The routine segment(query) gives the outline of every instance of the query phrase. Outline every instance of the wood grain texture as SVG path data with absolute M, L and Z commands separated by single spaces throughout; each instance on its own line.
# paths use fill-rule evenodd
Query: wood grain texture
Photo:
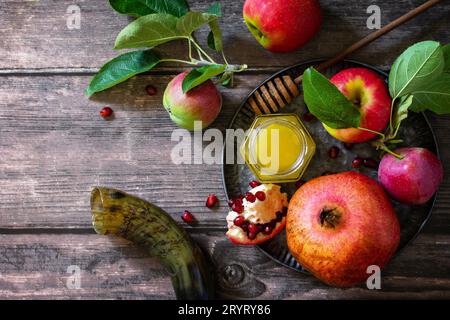
M 126 241 L 118 238 L 93 235 L 57 235 L 42 237 L 38 235 L 1 235 L 0 240 L 0 294 L 1 298 L 43 299 L 174 299 L 174 293 L 167 273 L 155 258 L 148 257 L 145 252 Z M 414 246 L 409 247 L 393 260 L 383 272 L 382 281 L 382 290 L 368 290 L 362 285 L 358 287 L 341 289 L 328 287 L 309 275 L 298 273 L 280 266 L 261 254 L 255 247 L 242 247 L 234 246 L 225 239 L 222 232 L 210 232 L 206 234 L 193 233 L 194 238 L 208 252 L 216 268 L 216 281 L 218 298 L 237 299 L 285 299 L 404 298 L 419 299 L 428 298 L 450 298 L 450 284 L 447 267 L 450 262 L 450 243 L 447 236 L 437 235 L 423 235 L 418 238 Z M 67 270 L 73 264 L 81 269 L 81 289 L 68 289 L 67 283 L 71 275 Z M 436 254 L 440 255 L 440 265 L 435 264 Z
M 96 185 L 118 188 L 151 201 L 165 209 L 179 219 L 179 213 L 188 208 L 199 219 L 201 226 L 225 226 L 226 203 L 222 201 L 220 208 L 215 210 L 205 209 L 205 202 L 209 193 L 214 193 L 224 200 L 220 165 L 175 165 L 171 159 L 171 150 L 178 143 L 171 141 L 172 131 L 176 129 L 162 105 L 162 93 L 171 76 L 145 76 L 135 78 L 89 100 L 83 96 L 83 91 L 89 80 L 89 76 L 63 76 L 39 77 L 0 77 L 0 185 L 0 228 L 49 228 L 90 228 L 89 197 L 91 188 Z M 224 103 L 219 120 L 213 127 L 224 130 L 241 100 L 255 85 L 268 75 L 239 77 L 237 88 L 223 90 Z M 115 120 L 104 121 L 97 113 L 106 104 L 115 109 Z M 146 84 L 154 84 L 158 89 L 158 95 L 151 97 L 147 95 L 145 90 Z
M 0 70 L 35 69 L 89 70 L 98 68 L 105 62 L 117 54 L 112 48 L 116 35 L 131 20 L 112 11 L 106 1 L 79 1 L 65 0 L 13 1 L 0 1 Z M 221 21 L 224 31 L 224 41 L 227 54 L 233 63 L 246 63 L 252 68 L 279 68 L 310 59 L 330 57 L 371 32 L 366 26 L 366 21 L 369 16 L 366 12 L 367 8 L 374 1 L 358 0 L 349 2 L 322 0 L 324 21 L 320 34 L 298 52 L 279 55 L 267 52 L 255 41 L 243 22 L 242 11 L 243 0 L 222 0 L 224 15 Z M 390 33 L 366 48 L 354 54 L 352 58 L 365 62 L 375 63 L 381 67 L 386 67 L 393 63 L 392 59 L 402 52 L 406 46 L 419 40 L 432 39 L 448 42 L 450 37 L 449 2 L 443 1 L 437 7 Z M 422 3 L 422 0 L 401 0 L 399 1 L 378 1 L 381 11 L 382 25 L 386 24 Z M 78 4 L 81 10 L 81 30 L 68 30 L 66 23 L 68 5 Z M 167 45 L 161 51 L 164 56 L 177 56 L 186 51 L 182 42 L 175 45 Z M 193 10 L 205 10 L 214 0 L 189 1 Z M 199 40 L 204 41 L 208 31 L 204 29 L 198 34 Z

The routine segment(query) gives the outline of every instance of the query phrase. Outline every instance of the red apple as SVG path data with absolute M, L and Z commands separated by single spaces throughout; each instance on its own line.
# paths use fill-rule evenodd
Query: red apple
M 391 106 L 391 98 L 385 81 L 377 74 L 373 71 L 366 68 L 349 68 L 342 71 L 333 76 L 330 80 L 343 94 L 359 108 L 361 116 L 361 120 L 360 127 L 379 132 L 383 132 L 389 122 Z M 340 129 L 334 129 L 324 125 L 325 129 L 335 138 L 341 141 L 349 143 L 356 143 L 365 142 L 376 137 L 376 134 L 366 131 L 354 128 Z
M 187 71 L 176 76 L 168 85 L 164 93 L 163 102 L 164 107 L 168 111 L 173 122 L 181 127 L 189 130 L 193 130 L 195 121 L 202 121 L 202 128 L 206 128 L 216 119 L 220 112 L 222 104 L 222 100 L 221 95 L 214 83 L 209 80 L 194 88 L 186 93 L 183 93 L 182 86 L 183 81 L 188 73 Z
M 312 38 L 320 28 L 322 17 L 319 1 L 315 0 L 246 0 L 243 10 L 243 14 L 245 22 L 251 32 L 260 44 L 265 48 L 274 52 L 288 52 L 296 50 Z
M 395 199 L 406 204 L 423 204 L 430 200 L 437 190 L 443 179 L 443 166 L 438 157 L 428 150 L 423 148 L 401 148 L 393 151 L 404 158 L 401 160 L 390 154 L 385 155 L 380 163 L 378 173 L 379 181 L 390 195 Z
M 376 265 L 383 269 L 397 249 L 400 237 L 400 229 L 398 220 L 388 197 L 380 185 L 374 180 L 364 175 L 354 172 L 345 172 L 337 174 L 318 177 L 305 183 L 294 195 L 289 204 L 286 229 L 288 248 L 300 264 L 321 280 L 330 285 L 337 286 L 351 286 L 366 280 L 370 275 L 367 271 L 368 266 Z

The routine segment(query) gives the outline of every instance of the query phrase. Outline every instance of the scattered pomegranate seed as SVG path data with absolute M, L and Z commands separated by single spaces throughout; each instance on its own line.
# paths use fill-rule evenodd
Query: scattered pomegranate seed
M 296 182 L 295 185 L 297 189 L 300 188 L 304 183 L 305 185 L 305 181 L 304 180 L 300 180 Z
M 270 235 L 272 233 L 273 229 L 273 227 L 269 225 L 265 225 L 262 231 L 263 234 L 266 235 Z
M 252 223 L 251 222 L 248 226 L 248 229 L 249 233 L 253 233 L 255 234 L 259 233 L 260 230 L 258 226 Z
M 303 116 L 304 121 L 309 122 L 310 122 L 316 119 L 316 118 L 312 113 L 308 112 L 306 112 Z
M 248 238 L 251 240 L 254 240 L 256 238 L 257 234 L 249 232 L 248 234 Z
M 243 231 L 247 232 L 248 230 L 249 223 L 248 221 L 244 221 L 244 223 L 240 226 Z
M 363 163 L 363 159 L 360 157 L 356 157 L 352 162 L 352 167 L 358 169 L 356 168 L 360 168 Z
M 278 220 L 275 219 L 271 220 L 271 221 L 268 225 L 273 229 L 274 229 L 277 223 L 277 221 Z
M 371 158 L 367 158 L 363 160 L 363 163 L 365 167 L 370 168 L 377 168 L 378 166 L 378 162 L 375 160 Z
M 264 192 L 263 191 L 259 191 L 255 193 L 256 198 L 261 201 L 264 201 L 266 198 L 266 196 Z
M 335 159 L 338 157 L 340 151 L 338 147 L 334 146 L 330 148 L 328 154 L 330 158 Z
M 148 85 L 145 89 L 147 93 L 149 96 L 153 96 L 157 94 L 157 88 L 151 85 Z
M 113 110 L 109 107 L 104 107 L 100 112 L 100 116 L 104 118 L 108 118 L 109 117 L 113 114 Z
M 250 203 L 254 203 L 256 200 L 256 196 L 250 192 L 247 192 L 245 196 L 246 200 L 250 202 Z
M 194 217 L 189 211 L 185 210 L 182 215 L 182 217 L 181 215 L 183 221 L 187 223 L 191 223 L 194 222 Z
M 213 194 L 210 194 L 207 199 L 205 204 L 206 206 L 207 207 L 211 209 L 212 208 L 217 204 L 218 200 L 217 196 Z
M 243 225 L 245 221 L 245 218 L 243 216 L 239 216 L 235 218 L 234 221 L 234 225 L 238 226 L 239 227 Z
M 355 144 L 349 143 L 345 143 L 343 144 L 345 149 L 349 150 L 353 149 L 354 145 Z

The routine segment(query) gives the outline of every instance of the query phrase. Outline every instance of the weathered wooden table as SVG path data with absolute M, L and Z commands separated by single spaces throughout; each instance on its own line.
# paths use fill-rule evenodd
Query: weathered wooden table
M 179 66 L 166 64 L 148 75 L 139 76 L 89 100 L 82 94 L 90 78 L 104 62 L 116 54 L 112 49 L 115 37 L 129 19 L 114 13 L 106 1 L 64 0 L 18 1 L 0 0 L 0 298 L 74 298 L 151 299 L 174 298 L 170 280 L 158 262 L 126 241 L 96 235 L 91 227 L 89 203 L 91 186 L 100 185 L 118 188 L 152 201 L 168 211 L 180 222 L 179 213 L 188 208 L 200 220 L 196 227 L 187 227 L 192 235 L 211 255 L 218 278 L 218 295 L 222 298 L 302 299 L 319 298 L 450 298 L 450 117 L 429 115 L 436 134 L 446 169 L 446 175 L 432 217 L 420 236 L 383 271 L 382 290 L 369 290 L 363 287 L 343 289 L 330 288 L 312 277 L 289 270 L 274 263 L 255 248 L 233 246 L 224 237 L 227 207 L 223 200 L 217 211 L 204 208 L 205 197 L 211 192 L 224 199 L 220 166 L 174 165 L 170 160 L 172 130 L 176 129 L 162 106 L 162 93 L 170 78 L 181 70 Z M 323 0 L 324 22 L 320 34 L 300 51 L 290 54 L 270 54 L 255 42 L 243 23 L 241 12 L 243 1 L 225 0 L 222 22 L 227 54 L 233 63 L 247 63 L 251 69 L 238 77 L 236 89 L 223 89 L 224 108 L 214 127 L 224 130 L 242 99 L 261 81 L 279 69 L 307 59 L 330 56 L 368 33 L 366 9 L 373 1 L 339 1 Z M 386 70 L 396 57 L 409 45 L 419 40 L 434 39 L 446 43 L 450 42 L 450 2 L 443 3 L 355 54 L 351 58 L 372 64 Z M 383 25 L 419 4 L 421 0 L 403 1 L 378 1 Z M 67 9 L 70 5 L 78 5 L 81 10 L 81 29 L 67 29 Z M 72 289 L 67 284 L 73 269 L 77 265 L 81 272 L 81 289 Z M 105 121 L 97 115 L 103 105 L 110 105 L 116 112 L 115 121 Z M 183 44 L 164 46 L 163 55 L 176 56 L 185 51 Z M 204 10 L 212 1 L 190 1 L 193 9 Z M 149 83 L 158 87 L 158 94 L 150 98 L 144 90 Z M 205 39 L 206 30 L 198 38 Z

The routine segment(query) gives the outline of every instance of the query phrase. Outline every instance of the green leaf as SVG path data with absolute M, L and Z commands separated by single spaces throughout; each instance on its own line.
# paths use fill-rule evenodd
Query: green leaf
M 224 72 L 226 68 L 226 65 L 220 65 L 212 64 L 214 65 L 209 65 L 194 69 L 184 78 L 182 85 L 183 92 L 185 93 L 208 80 L 211 78 L 216 76 Z
M 444 60 L 445 64 L 444 71 L 446 72 L 450 72 L 450 44 L 448 44 L 441 47 L 443 52 Z
M 177 17 L 181 17 L 188 13 L 189 7 L 186 0 L 140 0 L 138 1 L 144 3 L 147 7 L 151 8 L 154 12 L 166 14 L 170 14 Z
M 138 17 L 154 13 L 156 12 L 150 8 L 139 0 L 109 0 L 109 2 L 112 8 L 116 11 L 122 14 L 124 14 L 135 17 Z
M 222 10 L 220 2 L 215 2 L 207 9 L 206 13 L 215 15 L 219 17 L 222 17 Z
M 102 91 L 118 84 L 140 73 L 147 72 L 160 62 L 160 58 L 152 50 L 147 50 L 145 51 L 136 51 L 123 54 L 111 60 L 104 65 L 102 67 L 98 73 L 94 76 L 86 90 L 86 95 L 90 96 L 94 93 Z
M 413 93 L 414 98 L 410 109 L 413 111 L 418 112 L 429 110 L 435 113 L 440 114 L 450 114 L 450 73 L 443 73 L 438 79 L 418 90 Z
M 218 19 L 214 19 L 213 21 L 209 22 L 209 24 L 211 31 L 208 35 L 207 39 L 207 43 L 210 48 L 220 53 L 223 49 L 222 34 L 219 24 Z M 216 2 L 208 8 L 207 13 L 210 14 L 220 17 L 222 16 L 222 11 L 220 2 Z
M 151 48 L 167 42 L 190 37 L 193 32 L 201 26 L 214 20 L 216 16 L 204 13 L 193 12 L 189 12 L 180 18 L 177 18 L 169 14 L 152 14 L 141 17 L 132 22 L 122 30 L 116 38 L 115 49 L 138 48 L 147 47 Z
M 178 19 L 177 28 L 178 32 L 186 36 L 190 36 L 192 33 L 203 25 L 211 22 L 217 19 L 217 16 L 212 14 L 196 12 L 190 12 Z
M 233 87 L 234 73 L 232 72 L 225 72 L 221 77 L 219 80 L 222 86 L 229 87 Z
M 332 128 L 338 129 L 354 127 L 352 128 L 358 128 L 360 124 L 360 112 L 338 89 L 335 85 L 331 83 L 328 79 L 311 67 L 304 71 L 302 84 L 304 93 L 304 98 L 305 102 L 308 107 L 310 112 L 316 116 L 322 123 Z
M 424 41 L 415 44 L 407 49 L 397 58 L 392 67 L 389 76 L 389 90 L 392 98 L 395 99 L 404 95 L 410 94 L 437 78 L 441 74 L 444 69 L 444 56 L 440 44 L 435 41 Z

